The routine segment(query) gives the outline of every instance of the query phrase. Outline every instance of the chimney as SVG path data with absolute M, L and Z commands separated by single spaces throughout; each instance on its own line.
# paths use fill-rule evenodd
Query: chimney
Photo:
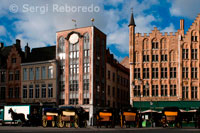
M 184 19 L 180 19 L 180 30 L 184 30 Z
M 21 46 L 21 41 L 18 39 L 16 39 L 16 46 L 20 48 Z
M 0 42 L 0 49 L 4 47 L 4 43 Z
M 28 42 L 27 45 L 25 47 L 25 58 L 27 59 L 29 57 L 30 53 L 30 47 L 28 46 Z

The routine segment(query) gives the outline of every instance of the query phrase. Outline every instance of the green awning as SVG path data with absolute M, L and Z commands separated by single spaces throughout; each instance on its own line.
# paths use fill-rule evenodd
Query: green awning
M 133 101 L 133 107 L 135 107 L 139 109 L 140 107 L 142 111 L 145 110 L 151 109 L 155 110 L 159 110 L 160 111 L 165 107 L 179 107 L 177 108 L 186 110 L 195 109 L 199 109 L 200 107 L 200 101 L 151 101 L 153 102 L 149 101 Z

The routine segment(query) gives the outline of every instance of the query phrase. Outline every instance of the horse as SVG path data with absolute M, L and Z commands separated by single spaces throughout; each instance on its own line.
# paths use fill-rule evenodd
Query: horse
M 11 113 L 11 119 L 12 117 L 11 126 L 13 121 L 15 125 L 15 121 L 17 120 L 20 120 L 22 122 L 22 126 L 24 122 L 25 123 L 26 122 L 25 115 L 22 113 L 17 113 L 12 110 L 12 108 L 10 108 L 8 113 Z

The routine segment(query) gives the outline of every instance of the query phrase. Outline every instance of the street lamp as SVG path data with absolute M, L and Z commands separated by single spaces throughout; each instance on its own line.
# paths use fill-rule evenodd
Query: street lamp
M 142 123 L 141 114 L 141 100 L 142 96 L 142 92 L 141 89 L 139 94 L 140 98 L 140 107 L 139 112 L 140 110 L 139 119 L 139 127 L 142 127 Z M 142 79 L 138 79 L 138 84 L 141 86 L 143 82 L 143 80 Z M 149 87 L 148 81 L 147 83 L 146 81 L 145 88 L 146 89 L 150 88 Z M 135 87 L 134 82 L 132 82 L 132 86 L 134 90 Z

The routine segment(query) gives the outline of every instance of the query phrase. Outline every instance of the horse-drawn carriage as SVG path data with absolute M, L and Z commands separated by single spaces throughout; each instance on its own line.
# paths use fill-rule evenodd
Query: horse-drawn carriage
M 68 127 L 76 127 L 74 128 L 82 127 L 86 127 L 87 125 L 85 112 L 83 108 L 82 107 L 66 106 L 61 106 L 59 109 L 58 123 L 58 127 L 62 127 L 61 128 L 65 126 Z
M 102 125 L 107 126 L 105 127 L 111 126 L 109 127 L 114 127 L 115 124 L 114 123 L 113 109 L 109 108 L 99 108 L 97 111 L 96 120 L 97 128 L 100 127 L 100 129 Z
M 57 118 L 59 114 L 59 110 L 56 108 L 44 108 L 43 111 L 42 121 L 42 125 L 43 127 L 47 127 L 48 123 L 49 124 L 53 127 L 55 127 L 55 126 L 57 122 Z
M 120 117 L 120 124 L 122 128 L 124 125 L 127 127 L 129 126 L 129 128 L 131 124 L 136 125 L 137 118 L 136 120 L 138 113 L 136 108 L 125 108 L 127 109 L 122 109 Z
M 167 127 L 171 125 L 175 125 L 173 126 L 180 128 L 181 126 L 180 111 L 178 107 L 165 107 L 162 112 L 163 114 L 162 123 L 163 127 Z

